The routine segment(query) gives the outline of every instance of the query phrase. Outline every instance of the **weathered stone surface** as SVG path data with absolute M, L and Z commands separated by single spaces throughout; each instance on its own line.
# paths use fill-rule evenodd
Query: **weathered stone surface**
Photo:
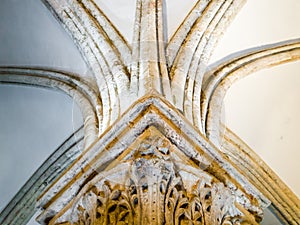
M 56 224 L 67 223 L 76 225 L 85 224 L 201 224 L 205 225 L 212 224 L 257 224 L 262 218 L 262 210 L 252 200 L 234 185 L 226 186 L 219 180 L 203 170 L 184 163 L 180 158 L 180 151 L 155 128 L 150 127 L 130 146 L 127 155 L 117 158 L 118 165 L 102 172 L 89 182 L 85 186 L 71 203 L 60 213 L 51 220 L 50 224 Z
M 191 126 L 183 116 L 173 106 L 156 96 L 147 96 L 135 104 L 114 126 L 115 129 L 110 130 L 100 138 L 94 146 L 84 153 L 82 157 L 41 197 L 40 204 L 45 210 L 39 218 L 40 223 L 58 224 L 66 222 L 73 224 L 112 224 L 119 220 L 127 224 L 183 224 L 194 221 L 193 224 L 226 224 L 230 222 L 234 224 L 257 224 L 262 218 L 262 209 L 269 204 L 268 200 L 242 176 L 225 156 Z
M 101 10 L 95 0 L 43 0 L 71 35 L 89 65 L 93 74 L 93 79 L 89 81 L 77 75 L 35 68 L 1 68 L 0 82 L 29 84 L 63 90 L 77 100 L 84 116 L 85 150 L 70 167 L 63 172 L 39 198 L 38 204 L 41 208 L 40 223 L 53 225 L 64 224 L 92 225 L 103 224 L 258 224 L 262 218 L 262 209 L 272 203 L 278 214 L 288 224 L 300 224 L 300 201 L 243 142 L 227 130 L 223 144 L 220 138 L 221 127 L 220 110 L 225 93 L 234 81 L 257 70 L 283 63 L 300 59 L 300 40 L 298 39 L 257 48 L 227 57 L 216 67 L 207 66 L 214 47 L 243 4 L 246 0 L 205 1 L 199 0 L 167 44 L 164 38 L 165 28 L 163 22 L 164 0 L 137 0 L 133 45 L 130 46 Z M 28 218 L 20 218 L 21 213 L 13 215 L 6 212 L 4 220 L 0 217 L 2 224 L 24 224 Z

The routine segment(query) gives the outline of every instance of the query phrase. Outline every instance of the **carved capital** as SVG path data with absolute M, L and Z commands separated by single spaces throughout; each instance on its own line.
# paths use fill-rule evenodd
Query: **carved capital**
M 128 148 L 128 154 L 117 159 L 117 166 L 99 173 L 83 187 L 78 195 L 60 212 L 51 220 L 50 225 L 66 224 L 70 225 L 127 224 L 159 224 L 178 225 L 193 224 L 197 225 L 258 224 L 262 218 L 262 212 L 257 201 L 253 200 L 251 195 L 246 194 L 235 185 L 227 181 L 223 182 L 207 172 L 191 165 L 184 164 L 176 146 L 154 128 L 150 128 Z

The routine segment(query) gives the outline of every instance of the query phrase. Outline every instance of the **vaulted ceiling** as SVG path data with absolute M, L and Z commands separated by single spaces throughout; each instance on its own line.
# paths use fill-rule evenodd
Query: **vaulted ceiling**
M 237 83 L 229 92 L 225 100 L 224 116 L 226 124 L 266 161 L 294 191 L 300 197 L 300 170 L 298 144 L 298 129 L 300 125 L 299 115 L 300 111 L 300 63 L 296 62 L 259 72 Z M 17 0 L 12 1 L 2 0 L 0 8 L 0 65 L 22 65 L 43 66 L 75 72 L 84 76 L 89 76 L 88 69 L 71 39 L 55 19 L 42 2 L 34 0 L 23 1 Z M 216 50 L 211 63 L 231 53 L 259 45 L 300 37 L 300 4 L 298 0 L 277 1 L 267 0 L 249 0 L 228 30 Z M 120 30 L 130 43 L 132 38 L 135 6 L 135 0 L 122 1 L 118 0 L 105 1 L 97 0 L 97 2 L 112 21 Z M 196 1 L 167 0 L 167 12 L 168 36 L 170 37 L 187 13 Z M 5 126 L 18 128 L 22 125 L 13 118 L 13 113 L 6 113 L 17 109 L 11 108 L 11 101 L 15 101 L 14 97 L 15 89 L 0 86 L 1 100 L 0 121 L 12 121 Z M 11 187 L 12 192 L 7 195 L 12 196 L 29 176 L 28 172 L 21 177 L 22 172 L 9 171 L 4 173 L 6 177 L 13 176 L 15 187 Z M 72 120 L 64 134 L 46 149 L 36 161 L 42 163 L 46 154 L 50 155 L 53 146 L 58 146 L 62 140 L 68 136 L 73 128 Z M 1 137 L 9 144 L 19 144 L 11 148 L 22 150 L 22 141 L 21 134 L 18 135 L 16 143 L 16 136 L 6 137 L 7 133 L 4 128 L 0 129 Z M 31 155 L 40 155 L 41 150 L 29 147 L 26 159 L 25 155 L 23 160 L 29 162 L 24 166 L 35 168 L 40 165 L 31 165 Z M 36 108 L 37 102 L 31 100 L 36 94 L 33 90 L 27 99 L 22 100 L 23 104 L 32 109 Z M 13 153 L 9 150 L 10 147 L 1 141 L 0 147 L 2 155 L 5 149 L 8 158 L 12 158 Z M 38 133 L 32 133 L 36 139 L 40 138 Z M 0 196 L 4 184 L 0 183 Z M 51 137 L 52 131 L 48 130 L 47 136 Z M 65 117 L 72 116 L 72 113 L 67 112 Z M 23 95 L 24 91 L 20 89 L 18 94 Z M 61 98 L 61 104 L 67 104 Z M 7 160 L 1 155 L 0 160 Z M 22 113 L 18 112 L 18 116 L 22 117 Z M 57 117 L 63 115 L 57 112 Z M 49 116 L 44 119 L 54 119 Z M 1 171 L 8 171 L 6 167 Z M 50 103 L 52 97 L 48 97 Z

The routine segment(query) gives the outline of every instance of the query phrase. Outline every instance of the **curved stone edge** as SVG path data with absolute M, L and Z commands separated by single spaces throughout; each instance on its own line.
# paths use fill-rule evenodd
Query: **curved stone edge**
M 159 127 L 159 131 L 165 131 L 167 136 L 182 149 L 189 149 L 186 145 L 191 146 L 188 141 L 185 141 L 183 137 L 188 137 L 195 146 L 196 152 L 188 150 L 185 154 L 190 158 L 200 167 L 212 173 L 218 173 L 218 169 L 222 168 L 223 172 L 219 175 L 225 174 L 235 180 L 238 185 L 247 193 L 253 196 L 257 196 L 260 204 L 263 208 L 268 207 L 270 202 L 255 186 L 249 183 L 247 178 L 219 151 L 186 120 L 179 111 L 178 111 L 169 103 L 157 96 L 147 96 L 134 104 L 111 129 L 104 133 L 90 148 L 85 150 L 75 163 L 65 172 L 63 176 L 46 191 L 42 194 L 38 200 L 38 205 L 44 209 L 38 219 L 41 224 L 44 224 L 51 219 L 54 215 L 65 207 L 77 194 L 79 190 L 86 181 L 91 179 L 98 171 L 102 171 L 116 156 L 122 154 L 124 146 L 128 146 L 144 129 L 152 125 Z M 180 127 L 179 131 L 174 131 L 174 127 Z M 201 156 L 201 150 L 205 155 L 205 157 Z M 117 142 L 112 149 L 111 145 Z
M 221 111 L 223 100 L 227 92 L 232 85 L 239 80 L 260 70 L 282 64 L 298 60 L 300 60 L 300 38 L 263 46 L 242 51 L 226 57 L 206 72 L 204 79 L 204 84 L 201 96 L 202 100 L 201 104 L 202 112 L 202 125 L 206 135 L 215 145 L 220 146 L 220 137 L 219 133 L 221 124 L 220 123 Z
M 101 10 L 94 0 L 45 0 L 41 0 L 68 33 L 80 51 L 94 77 L 101 95 L 103 103 L 103 119 L 100 124 L 99 129 L 100 134 L 112 123 L 116 120 L 125 106 L 122 104 L 125 102 L 123 96 L 128 96 L 129 81 L 130 77 L 127 66 L 131 57 L 131 50 L 125 39 Z
M 36 171 L 31 177 L 18 192 L 14 197 L 8 204 L 0 214 L 0 225 L 25 225 L 31 218 L 37 210 L 36 203 L 38 197 L 42 193 L 61 175 L 80 154 L 83 148 L 83 144 L 84 130 L 82 125 L 78 130 L 74 132 L 71 136 L 67 138 L 65 142 L 54 151 L 48 158 Z
M 98 132 L 99 124 L 102 120 L 102 102 L 97 91 L 92 88 L 90 84 L 85 81 L 77 75 L 60 71 L 56 71 L 46 68 L 13 67 L 0 67 L 0 84 L 28 85 L 62 91 L 68 95 L 73 98 L 78 105 L 80 109 L 83 116 L 84 121 L 85 139 L 85 146 L 90 145 L 98 136 Z
M 215 0 L 211 1 L 198 1 L 194 8 L 186 18 L 171 40 L 167 50 L 170 54 L 170 58 L 174 58 L 173 63 L 169 62 L 170 67 L 170 76 L 172 80 L 172 87 L 174 102 L 177 108 L 183 110 L 184 114 L 190 121 L 201 121 L 200 115 L 200 94 L 202 85 L 202 81 L 205 70 L 214 49 L 223 35 L 222 35 L 238 13 L 246 1 L 244 0 L 230 0 L 222 1 Z M 202 132 L 202 127 L 196 122 L 195 123 L 196 127 Z M 172 56 L 172 48 L 176 49 L 176 46 L 178 49 L 173 51 L 175 52 L 177 56 Z M 185 92 L 181 90 L 189 90 Z
M 255 185 L 258 190 L 263 194 L 272 202 L 272 206 L 273 210 L 278 217 L 287 224 L 298 225 L 300 224 L 300 200 L 278 176 L 272 170 L 250 147 L 228 128 L 226 128 L 224 138 L 222 144 L 221 149 L 226 156 L 237 165 L 239 169 L 243 171 L 244 174 L 246 174 L 250 182 Z

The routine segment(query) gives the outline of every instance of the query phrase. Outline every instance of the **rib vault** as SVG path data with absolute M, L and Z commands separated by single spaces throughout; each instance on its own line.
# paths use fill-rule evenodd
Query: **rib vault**
M 35 174 L 26 187 L 27 191 L 19 193 L 1 214 L 0 224 L 25 224 L 36 209 L 35 202 L 41 210 L 38 220 L 41 224 L 58 225 L 137 224 L 201 224 L 205 225 L 226 224 L 259 224 L 263 218 L 263 209 L 271 207 L 284 224 L 300 224 L 300 201 L 261 160 L 234 134 L 227 128 L 222 139 L 221 106 L 226 92 L 235 81 L 257 70 L 300 59 L 300 40 L 296 39 L 251 49 L 226 57 L 217 65 L 207 67 L 211 55 L 222 34 L 244 4 L 246 0 L 198 0 L 169 41 L 165 38 L 166 29 L 164 21 L 165 4 L 163 0 L 137 0 L 132 45 L 127 42 L 94 0 L 44 0 L 45 3 L 72 37 L 92 71 L 92 78 L 87 80 L 79 75 L 39 68 L 23 68 L 1 67 L 0 83 L 21 83 L 64 90 L 78 102 L 84 117 L 84 128 L 82 132 L 84 148 L 79 154 L 70 148 L 53 155 L 36 174 L 45 174 L 44 178 Z M 54 167 L 61 164 L 68 165 L 50 179 Z M 48 179 L 47 184 L 43 186 L 39 183 Z

